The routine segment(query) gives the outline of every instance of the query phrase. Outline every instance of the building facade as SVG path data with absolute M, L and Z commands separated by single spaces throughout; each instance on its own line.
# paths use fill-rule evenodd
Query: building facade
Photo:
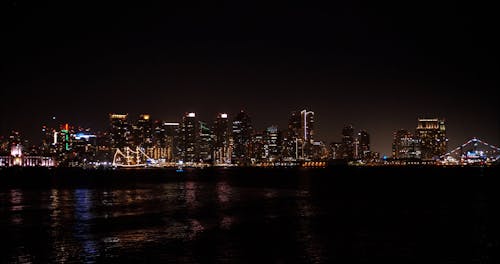
M 447 150 L 447 146 L 448 140 L 446 136 L 446 128 L 444 119 L 436 118 L 419 118 L 416 130 L 416 135 L 420 141 L 421 153 L 421 158 L 425 160 L 430 160 L 437 159 L 442 155 L 446 154 Z

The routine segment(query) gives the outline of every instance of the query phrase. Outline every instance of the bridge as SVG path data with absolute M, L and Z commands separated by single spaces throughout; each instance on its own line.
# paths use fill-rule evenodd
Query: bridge
M 500 148 L 489 144 L 476 138 L 473 138 L 468 141 L 460 146 L 445 154 L 440 157 L 441 163 L 447 165 L 466 165 L 491 164 L 496 162 L 500 160 Z

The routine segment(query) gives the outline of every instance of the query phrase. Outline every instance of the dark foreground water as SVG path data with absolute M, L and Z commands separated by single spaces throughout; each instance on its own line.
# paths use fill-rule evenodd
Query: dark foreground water
M 132 263 L 389 263 L 499 263 L 500 241 L 499 169 L 490 168 L 448 169 L 414 168 L 334 168 L 310 170 L 291 169 L 275 170 L 256 169 L 206 170 L 192 171 L 181 174 L 168 170 L 116 171 L 48 170 L 0 170 L 0 236 L 3 241 L 0 251 L 0 263 L 89 262 Z

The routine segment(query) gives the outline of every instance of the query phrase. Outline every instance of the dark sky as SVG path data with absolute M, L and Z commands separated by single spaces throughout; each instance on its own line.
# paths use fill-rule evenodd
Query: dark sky
M 1 107 L 0 134 L 6 135 L 10 129 L 20 130 L 30 138 L 36 138 L 40 125 L 52 116 L 57 116 L 58 120 L 103 129 L 107 124 L 107 114 L 111 112 L 126 112 L 134 116 L 142 112 L 151 113 L 155 119 L 177 121 L 185 111 L 196 111 L 202 119 L 211 120 L 218 111 L 233 114 L 244 108 L 252 117 L 258 130 L 275 123 L 285 128 L 290 111 L 308 108 L 316 112 L 317 138 L 328 142 L 340 140 L 341 127 L 348 123 L 371 133 L 373 150 L 389 154 L 393 130 L 400 128 L 414 130 L 418 116 L 446 117 L 451 148 L 475 136 L 498 146 L 500 137 L 499 98 L 493 94 L 498 87 L 498 17 L 493 7 L 476 1 L 464 3 L 441 1 L 358 2 L 348 1 L 327 4 L 311 1 L 276 1 L 272 2 L 238 1 L 197 3 L 184 1 L 174 4 L 152 4 L 104 5 L 100 2 L 84 1 L 59 1 L 44 2 L 6 1 L 1 6 Z

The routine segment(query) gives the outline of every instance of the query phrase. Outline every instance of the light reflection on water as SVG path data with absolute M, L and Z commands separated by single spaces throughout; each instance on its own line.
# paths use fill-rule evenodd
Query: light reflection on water
M 22 190 L 16 189 L 10 191 L 10 197 L 9 201 L 11 206 L 10 207 L 10 211 L 14 212 L 11 216 L 11 223 L 15 225 L 22 225 L 23 223 L 23 217 L 21 213 L 21 212 L 24 208 L 23 201 L 23 194 Z
M 421 217 L 422 221 L 428 220 L 422 217 L 437 215 L 442 219 L 452 219 L 463 214 L 463 205 L 456 212 L 449 206 L 454 200 L 435 195 L 447 205 L 446 210 L 428 204 L 423 208 L 417 203 L 413 208 L 401 206 L 402 214 L 397 211 L 399 207 L 391 207 L 390 203 L 371 202 L 372 196 L 361 202 L 355 203 L 360 196 L 352 196 L 348 202 L 339 202 L 333 207 L 332 193 L 328 190 L 320 195 L 314 192 L 310 182 L 305 181 L 294 187 L 269 184 L 252 183 L 247 185 L 222 178 L 214 180 L 199 180 L 185 179 L 173 182 L 157 184 L 133 184 L 129 186 L 89 188 L 57 188 L 45 190 L 27 189 L 14 189 L 0 190 L 0 216 L 0 229 L 9 242 L 3 249 L 5 253 L 0 256 L 0 263 L 28 263 L 32 262 L 49 263 L 113 263 L 130 262 L 205 263 L 234 263 L 236 259 L 248 263 L 270 262 L 275 263 L 299 262 L 306 263 L 330 263 L 338 255 L 357 250 L 367 255 L 377 253 L 381 247 L 396 239 L 385 234 L 397 233 L 398 229 L 385 226 L 387 233 L 380 232 L 379 226 L 393 218 L 411 225 L 411 219 Z M 348 223 L 372 217 L 370 205 L 378 206 L 378 212 L 388 212 L 392 218 L 383 218 L 375 225 L 364 224 L 362 233 Z M 335 198 L 350 197 L 347 191 Z M 392 253 L 410 252 L 396 248 Z
M 308 191 L 301 190 L 297 192 L 297 197 L 296 201 L 297 207 L 297 211 L 298 227 L 296 231 L 296 237 L 297 241 L 302 244 L 302 248 L 304 252 L 304 257 L 311 263 L 325 263 L 324 250 L 321 245 L 322 244 L 317 235 L 313 229 L 313 223 L 311 222 L 311 218 L 316 216 L 319 210 L 314 208 L 310 200 L 311 199 L 310 195 Z

